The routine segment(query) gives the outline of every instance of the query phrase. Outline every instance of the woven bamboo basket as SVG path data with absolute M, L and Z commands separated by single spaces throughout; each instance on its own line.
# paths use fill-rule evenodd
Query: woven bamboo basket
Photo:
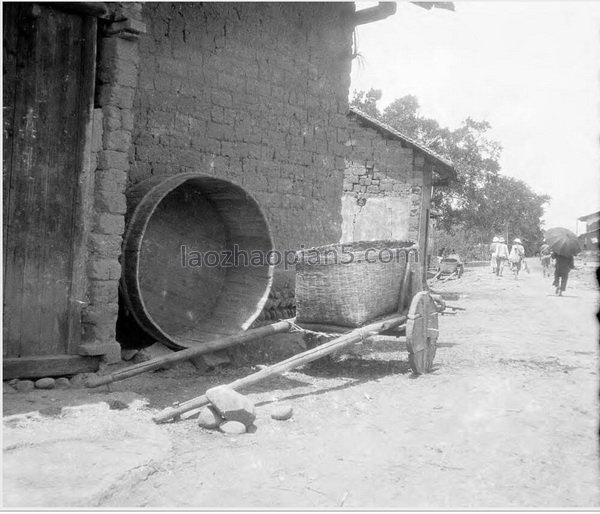
M 407 299 L 402 297 L 402 293 L 407 294 L 415 288 L 411 285 L 408 289 L 401 287 L 405 278 L 408 262 L 418 261 L 418 249 L 413 241 L 362 241 L 351 243 L 329 245 L 303 250 L 297 253 L 296 272 L 296 294 L 297 322 L 302 323 L 320 323 L 351 327 L 358 327 L 371 320 L 397 311 L 407 304 Z

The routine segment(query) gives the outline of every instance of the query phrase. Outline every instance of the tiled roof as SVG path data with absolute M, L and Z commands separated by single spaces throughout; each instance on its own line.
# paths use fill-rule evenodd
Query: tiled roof
M 452 162 L 445 158 L 435 153 L 434 151 L 402 133 L 385 123 L 378 120 L 354 107 L 350 107 L 350 113 L 355 115 L 362 121 L 376 129 L 386 133 L 391 136 L 396 138 L 424 154 L 426 159 L 437 165 L 435 171 L 440 175 L 450 180 L 456 180 L 457 176 Z
M 598 211 L 593 213 L 592 213 L 578 218 L 579 221 L 584 221 L 595 220 L 599 218 L 600 218 L 600 211 Z

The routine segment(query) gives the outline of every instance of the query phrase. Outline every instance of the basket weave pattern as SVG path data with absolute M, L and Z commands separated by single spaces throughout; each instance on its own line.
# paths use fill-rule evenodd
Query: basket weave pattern
M 411 241 L 364 241 L 352 243 L 330 245 L 304 250 L 297 253 L 296 276 L 296 320 L 301 323 L 321 323 L 352 327 L 360 326 L 372 319 L 397 311 L 400 300 L 400 291 L 408 260 L 409 252 L 414 252 L 417 260 L 417 246 Z

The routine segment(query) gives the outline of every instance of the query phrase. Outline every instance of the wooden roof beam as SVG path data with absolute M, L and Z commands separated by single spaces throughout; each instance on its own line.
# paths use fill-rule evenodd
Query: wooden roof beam
M 355 11 L 354 16 L 354 24 L 355 26 L 381 20 L 393 15 L 396 11 L 396 2 L 378 2 L 378 5 L 358 11 Z
M 103 19 L 109 19 L 110 15 L 110 12 L 105 2 L 48 2 L 46 5 L 50 6 L 56 9 L 68 12 L 92 16 Z

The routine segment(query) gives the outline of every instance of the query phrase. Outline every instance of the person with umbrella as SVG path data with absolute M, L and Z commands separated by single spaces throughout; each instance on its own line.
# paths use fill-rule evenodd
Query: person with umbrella
M 541 246 L 540 251 L 540 259 L 542 267 L 543 275 L 544 278 L 551 275 L 550 270 L 551 257 L 552 251 L 546 241 L 544 240 Z
M 574 268 L 574 261 L 573 257 L 578 254 L 581 250 L 577 236 L 572 232 L 564 228 L 554 228 L 546 231 L 546 241 L 552 250 L 552 259 L 556 261 L 554 279 L 552 285 L 556 288 L 555 291 L 557 295 L 561 296 L 566 289 L 570 270 Z

